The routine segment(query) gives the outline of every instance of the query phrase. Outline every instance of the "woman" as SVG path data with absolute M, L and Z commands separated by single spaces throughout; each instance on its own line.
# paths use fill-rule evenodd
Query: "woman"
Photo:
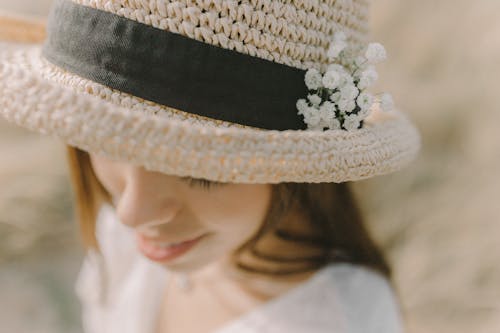
M 76 287 L 84 305 L 83 322 L 86 332 L 400 332 L 402 328 L 397 302 L 390 286 L 390 268 L 379 248 L 369 236 L 347 182 L 396 171 L 414 158 L 419 148 L 419 134 L 409 120 L 394 108 L 384 113 L 389 102 L 385 94 L 377 104 L 365 90 L 377 78 L 372 65 L 384 57 L 381 45 L 366 45 L 367 7 L 365 1 L 323 2 L 166 2 L 57 0 L 50 17 L 44 47 L 3 44 L 0 53 L 0 110 L 7 119 L 29 128 L 57 136 L 67 142 L 80 225 L 88 252 Z

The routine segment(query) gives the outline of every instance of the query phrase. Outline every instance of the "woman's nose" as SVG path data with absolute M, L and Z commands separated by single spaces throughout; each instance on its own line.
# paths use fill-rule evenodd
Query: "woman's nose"
M 177 214 L 180 208 L 179 199 L 172 181 L 162 179 L 162 175 L 157 173 L 152 173 L 145 170 L 136 170 L 128 175 L 125 187 L 117 203 L 116 213 L 121 222 L 126 225 L 137 230 L 146 235 L 154 236 L 161 227 L 162 224 L 166 224 L 172 221 Z

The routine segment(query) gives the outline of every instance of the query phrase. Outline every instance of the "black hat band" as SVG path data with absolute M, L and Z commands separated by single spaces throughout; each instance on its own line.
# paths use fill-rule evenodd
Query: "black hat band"
M 279 130 L 303 130 L 307 128 L 301 116 L 297 114 L 296 101 L 306 96 L 308 91 L 304 81 L 305 70 L 300 69 L 209 44 L 175 33 L 163 30 L 104 11 L 77 4 L 67 0 L 57 0 L 50 15 L 47 28 L 48 36 L 43 49 L 43 56 L 52 63 L 70 72 L 117 90 L 163 105 L 201 116 L 264 129 Z

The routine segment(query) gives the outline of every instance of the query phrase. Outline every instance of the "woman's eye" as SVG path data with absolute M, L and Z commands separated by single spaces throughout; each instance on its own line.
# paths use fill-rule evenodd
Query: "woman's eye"
M 197 186 L 201 187 L 205 189 L 210 189 L 210 188 L 223 185 L 223 183 L 211 181 L 204 179 L 199 179 L 187 177 L 185 177 L 181 178 L 189 183 L 189 186 Z

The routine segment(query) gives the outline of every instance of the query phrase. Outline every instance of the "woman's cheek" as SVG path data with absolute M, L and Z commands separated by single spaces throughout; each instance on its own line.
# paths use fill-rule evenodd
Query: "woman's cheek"
M 99 157 L 95 157 L 91 155 L 91 165 L 95 175 L 97 179 L 101 184 L 109 193 L 113 197 L 119 197 L 124 187 L 124 182 L 119 165 L 118 164 Z
M 248 238 L 250 233 L 256 232 L 262 223 L 270 203 L 271 189 L 271 185 L 252 185 L 228 184 L 221 187 L 215 187 L 210 189 L 184 188 L 182 189 L 188 192 L 180 194 L 186 199 L 185 204 L 198 223 L 210 231 L 226 235 L 227 237 L 240 238 Z

